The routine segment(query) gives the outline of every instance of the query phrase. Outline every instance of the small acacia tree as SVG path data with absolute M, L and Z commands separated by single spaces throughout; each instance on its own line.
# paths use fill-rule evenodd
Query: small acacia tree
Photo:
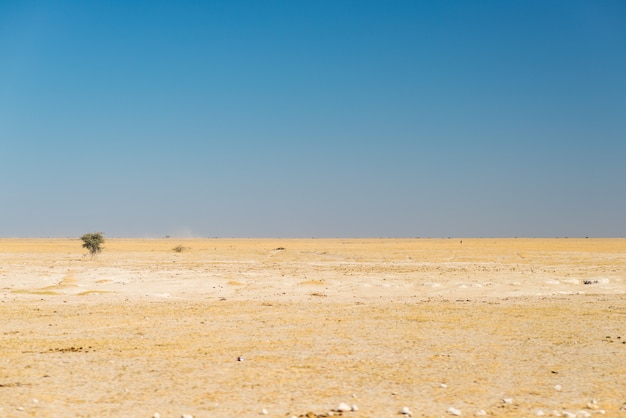
M 98 253 L 102 252 L 102 245 L 104 242 L 103 233 L 99 232 L 93 233 L 87 233 L 82 236 L 81 239 L 83 243 L 82 247 L 88 249 L 88 250 L 92 257 Z

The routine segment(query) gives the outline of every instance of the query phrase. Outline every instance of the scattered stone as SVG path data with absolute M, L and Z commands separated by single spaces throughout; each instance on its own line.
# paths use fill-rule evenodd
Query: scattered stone
M 440 388 L 448 388 L 448 385 L 444 383 L 441 383 L 440 386 Z
M 562 390 L 562 386 L 557 384 L 557 386 L 556 384 L 554 388 L 556 391 L 560 391 Z
M 588 413 L 590 412 L 583 410 L 581 410 L 577 412 L 576 417 L 588 418 L 591 417 L 591 413 Z
M 153 418 L 161 418 L 161 417 L 160 413 L 156 412 L 155 412 L 152 417 Z
M 621 406 L 620 409 L 622 411 L 626 411 L 626 403 L 623 403 L 625 404 Z
M 352 405 L 352 411 L 358 411 L 359 409 L 357 405 Z
M 400 410 L 400 414 L 406 415 L 410 417 L 412 416 L 412 413 L 409 408 L 405 406 Z
M 462 414 L 462 413 L 459 409 L 452 407 L 450 407 L 445 411 L 452 415 L 457 416 L 461 416 Z
M 181 415 L 181 418 L 194 418 L 194 416 L 190 414 L 185 414 Z
M 505 398 L 501 401 L 503 401 L 503 403 L 507 404 L 511 404 L 513 403 L 513 399 L 511 398 Z
M 598 409 L 598 404 L 596 399 L 592 399 L 591 401 L 586 404 L 587 408 L 590 409 L 594 410 Z
M 351 406 L 347 404 L 342 402 L 334 409 L 334 411 L 341 412 L 347 412 L 352 411 L 352 407 Z
M 535 413 L 536 416 L 543 416 L 546 414 L 542 411 L 544 410 L 538 409 L 540 410 L 536 410 Z
M 242 356 L 238 356 L 240 357 L 237 357 L 237 361 L 244 361 L 244 358 Z
M 478 410 L 475 414 L 475 416 L 486 416 L 487 414 L 487 412 L 486 411 L 481 409 L 482 410 Z
M 568 418 L 576 418 L 576 414 L 568 411 L 563 411 L 562 414 L 562 416 L 564 416 Z
M 264 415 L 268 415 L 268 410 L 264 408 L 261 410 L 261 414 Z

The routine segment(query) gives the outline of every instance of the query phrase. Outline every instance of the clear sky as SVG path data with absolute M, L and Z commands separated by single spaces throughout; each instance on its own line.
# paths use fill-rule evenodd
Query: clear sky
M 445 1 L 292 0 L 276 1 L 42 1 L 0 0 L 0 237 L 79 236 L 84 232 L 103 231 L 109 237 L 213 236 L 226 237 L 616 237 L 626 236 L 626 1 Z

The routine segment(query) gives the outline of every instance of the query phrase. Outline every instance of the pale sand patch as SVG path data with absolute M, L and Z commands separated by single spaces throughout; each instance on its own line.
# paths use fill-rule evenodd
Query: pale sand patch
M 217 239 L 177 240 L 107 240 L 104 252 L 92 260 L 83 256 L 80 240 L 0 239 L 0 346 L 0 416 L 150 416 L 158 410 L 163 418 L 189 413 L 199 417 L 257 416 L 265 408 L 274 417 L 326 412 L 341 402 L 358 405 L 360 410 L 343 414 L 356 417 L 395 417 L 405 405 L 417 416 L 446 416 L 448 408 L 457 408 L 467 417 L 482 409 L 492 416 L 532 416 L 539 408 L 549 416 L 553 411 L 606 410 L 606 416 L 621 416 L 619 409 L 626 400 L 626 240 L 567 239 L 445 240 L 416 239 L 328 240 L 239 240 Z M 179 244 L 185 251 L 172 251 Z

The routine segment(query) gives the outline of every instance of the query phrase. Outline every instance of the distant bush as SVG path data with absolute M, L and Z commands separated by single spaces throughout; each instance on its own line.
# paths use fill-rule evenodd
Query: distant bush
M 188 248 L 181 245 L 177 245 L 179 246 L 173 248 L 173 251 L 180 253 L 188 249 Z
M 80 237 L 83 242 L 82 248 L 87 248 L 92 257 L 96 254 L 102 252 L 102 245 L 105 241 L 103 237 L 103 233 L 99 232 L 94 233 L 87 233 Z

